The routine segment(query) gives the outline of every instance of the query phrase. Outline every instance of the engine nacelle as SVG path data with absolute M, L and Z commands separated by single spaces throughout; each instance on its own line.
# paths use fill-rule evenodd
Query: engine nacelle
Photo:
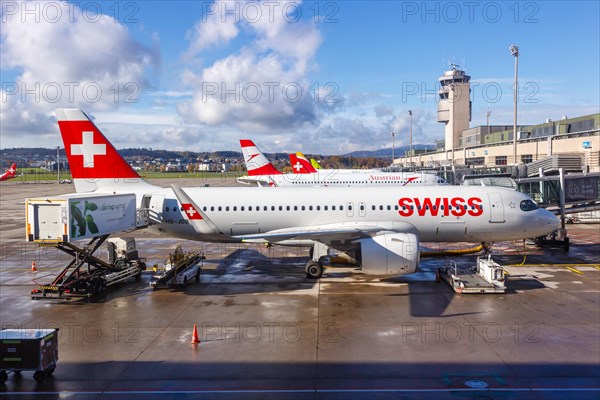
M 360 247 L 362 271 L 367 274 L 387 276 L 396 276 L 415 272 L 419 263 L 420 254 L 419 247 L 419 240 L 417 235 L 413 233 L 391 233 L 358 240 Z

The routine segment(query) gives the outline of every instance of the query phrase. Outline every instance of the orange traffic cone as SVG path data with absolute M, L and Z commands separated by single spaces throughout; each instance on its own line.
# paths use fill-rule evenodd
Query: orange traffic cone
M 198 344 L 200 343 L 200 339 L 199 338 L 196 324 L 194 324 L 192 338 L 191 344 Z
M 37 270 L 36 266 L 36 262 L 37 261 L 33 260 L 31 266 L 31 270 L 32 272 L 36 272 Z

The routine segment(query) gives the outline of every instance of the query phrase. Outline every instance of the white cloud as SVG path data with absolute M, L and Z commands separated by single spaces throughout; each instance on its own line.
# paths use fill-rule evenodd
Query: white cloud
M 146 47 L 133 39 L 127 28 L 108 15 L 83 13 L 78 6 L 64 2 L 53 2 L 53 7 L 60 12 L 38 16 L 17 13 L 3 15 L 1 26 L 1 58 L 3 70 L 13 69 L 18 75 L 14 82 L 3 82 L 4 90 L 0 111 L 3 121 L 3 129 L 35 132 L 28 128 L 30 121 L 35 120 L 43 126 L 49 123 L 52 109 L 63 106 L 80 107 L 90 111 L 114 109 L 125 102 L 138 100 L 141 90 L 149 86 L 146 76 L 148 69 L 158 66 L 160 59 L 158 49 Z M 20 9 L 33 9 L 36 2 L 18 3 Z
M 230 15 L 228 17 L 220 11 L 227 8 L 231 1 L 216 1 L 207 8 L 201 20 L 197 21 L 193 29 L 187 32 L 186 36 L 190 43 L 189 49 L 185 55 L 187 57 L 194 56 L 204 50 L 216 45 L 225 45 L 239 34 L 239 30 L 236 24 L 236 19 Z
M 214 126 L 222 125 L 260 132 L 271 132 L 277 129 L 294 129 L 313 122 L 316 118 L 317 108 L 313 100 L 307 73 L 313 66 L 313 59 L 322 41 L 321 35 L 313 21 L 294 21 L 280 13 L 270 13 L 267 5 L 255 3 L 261 7 L 261 17 L 250 20 L 242 18 L 224 18 L 211 15 L 196 23 L 196 32 L 202 32 L 217 24 L 223 24 L 215 32 L 229 32 L 230 36 L 219 34 L 208 36 L 205 42 L 199 43 L 193 39 L 187 52 L 197 54 L 198 50 L 217 43 L 223 43 L 223 39 L 233 35 L 230 25 L 234 22 L 250 39 L 249 43 L 241 49 L 198 71 L 187 69 L 182 75 L 183 83 L 195 90 L 194 99 L 179 104 L 178 111 L 186 121 Z

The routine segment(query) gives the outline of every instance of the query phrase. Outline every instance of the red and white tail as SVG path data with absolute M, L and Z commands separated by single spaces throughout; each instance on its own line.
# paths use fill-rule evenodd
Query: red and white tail
M 122 157 L 108 140 L 85 113 L 79 109 L 56 109 L 56 115 L 75 187 L 77 192 L 106 191 L 113 189 L 121 190 L 126 187 L 132 190 L 142 185 L 150 186 L 133 169 Z
M 244 140 L 243 138 L 240 142 L 244 159 L 249 176 L 266 175 L 278 175 L 282 174 L 264 155 L 251 140 Z
M 305 157 L 294 154 L 289 154 L 290 161 L 294 174 L 303 174 L 316 173 L 317 171 Z
M 13 163 L 10 167 L 10 168 L 5 171 L 0 177 L 0 181 L 2 181 L 10 179 L 15 178 L 16 174 L 16 171 L 17 167 L 16 163 Z

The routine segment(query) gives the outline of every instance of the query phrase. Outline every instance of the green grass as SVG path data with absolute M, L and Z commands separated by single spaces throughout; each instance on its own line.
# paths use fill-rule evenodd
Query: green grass
M 21 182 L 50 181 L 57 181 L 57 173 L 40 168 L 17 168 L 17 175 L 14 179 L 14 181 Z M 61 171 L 60 176 L 60 180 L 68 180 L 72 179 L 70 171 Z
M 138 171 L 139 175 L 143 178 L 150 179 L 165 179 L 182 178 L 205 179 L 212 179 L 216 178 L 229 179 L 234 179 L 241 176 L 245 175 L 245 173 L 239 172 L 229 172 L 225 173 L 213 172 L 195 172 L 191 173 L 187 172 L 148 172 Z
M 139 174 L 143 179 L 163 179 L 186 178 L 202 180 L 207 179 L 215 179 L 230 180 L 245 175 L 245 172 L 229 172 L 225 173 L 211 172 L 196 172 L 192 173 L 182 172 L 146 172 L 140 171 Z M 57 173 L 40 168 L 23 168 L 17 170 L 17 177 L 13 179 L 16 182 L 57 181 Z M 71 180 L 72 178 L 70 171 L 61 171 L 60 176 L 61 181 L 64 180 Z

